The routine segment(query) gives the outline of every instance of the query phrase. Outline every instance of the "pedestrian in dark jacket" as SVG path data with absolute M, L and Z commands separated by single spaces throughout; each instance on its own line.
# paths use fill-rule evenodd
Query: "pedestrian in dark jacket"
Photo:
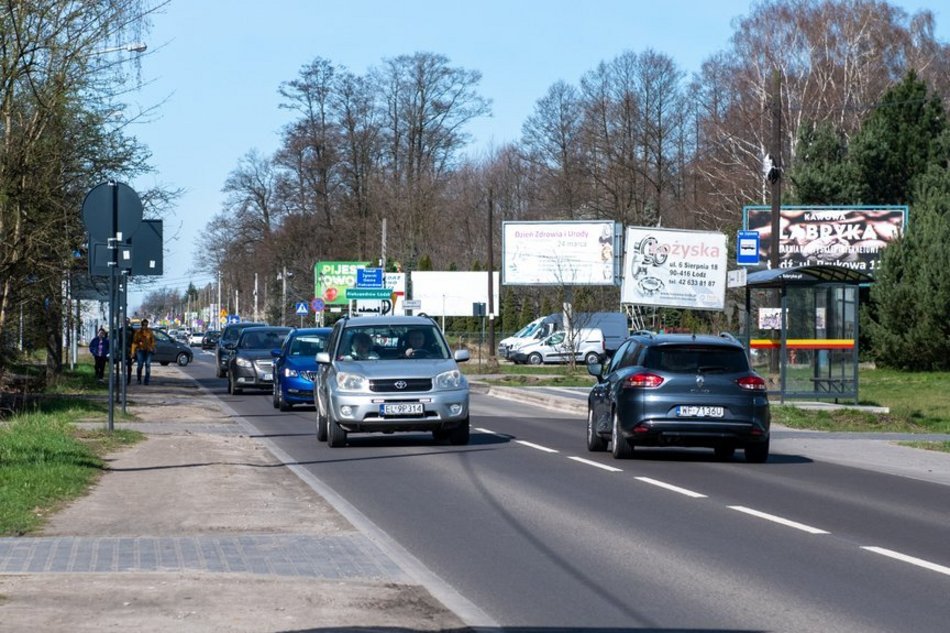
M 100 328 L 96 337 L 90 343 L 89 348 L 95 362 L 95 377 L 100 382 L 104 382 L 104 372 L 108 358 L 110 345 L 108 335 L 104 328 Z

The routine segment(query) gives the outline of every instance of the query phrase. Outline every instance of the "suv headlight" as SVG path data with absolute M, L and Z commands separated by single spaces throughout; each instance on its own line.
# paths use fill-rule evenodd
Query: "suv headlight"
M 285 368 L 283 372 L 284 373 L 284 377 L 289 378 L 294 378 L 299 376 L 299 374 L 297 370 L 290 368 Z
M 457 389 L 463 386 L 465 382 L 465 380 L 462 374 L 459 370 L 452 370 L 436 375 L 433 380 L 433 387 L 437 390 L 442 390 Z
M 240 367 L 249 368 L 253 366 L 251 362 L 247 359 L 243 358 L 237 358 L 236 361 L 236 365 Z
M 342 391 L 361 392 L 369 392 L 369 380 L 363 375 L 353 373 L 341 372 L 336 375 L 336 380 L 338 388 Z

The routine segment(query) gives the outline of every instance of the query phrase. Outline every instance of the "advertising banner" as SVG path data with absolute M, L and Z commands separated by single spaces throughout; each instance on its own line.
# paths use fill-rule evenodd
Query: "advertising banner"
M 314 297 L 322 299 L 325 305 L 347 305 L 346 289 L 357 286 L 357 269 L 369 266 L 369 262 L 345 261 L 327 261 L 325 262 L 317 262 L 314 267 L 314 276 L 315 282 Z
M 883 249 L 903 231 L 907 216 L 907 206 L 851 207 L 805 207 L 783 206 L 781 210 L 779 244 L 779 268 L 791 268 L 796 266 L 825 264 L 846 267 L 870 274 L 879 266 Z M 771 237 L 771 208 L 764 206 L 747 206 L 743 210 L 745 228 L 760 233 L 760 258 L 764 264 L 769 262 L 773 241 Z
M 626 254 L 623 269 L 621 303 L 706 310 L 723 310 L 725 303 L 727 264 L 726 235 L 719 233 L 636 227 L 627 227 L 625 244 Z
M 472 316 L 473 303 L 488 303 L 488 271 L 414 271 L 410 273 L 412 300 L 419 302 L 419 310 L 431 316 Z M 493 271 L 493 313 L 496 318 L 499 314 L 499 274 Z
M 620 266 L 620 226 L 612 221 L 515 222 L 503 222 L 503 244 L 502 283 L 508 285 L 616 285 Z

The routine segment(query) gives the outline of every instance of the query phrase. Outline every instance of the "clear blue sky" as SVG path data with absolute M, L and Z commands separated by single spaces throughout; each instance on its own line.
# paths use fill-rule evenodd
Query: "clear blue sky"
M 671 57 L 688 73 L 696 72 L 705 58 L 728 46 L 734 19 L 749 12 L 749 0 L 440 0 L 271 0 L 175 0 L 155 17 L 142 64 L 143 88 L 131 97 L 141 108 L 159 106 L 150 120 L 134 127 L 132 133 L 150 148 L 157 174 L 129 184 L 141 190 L 157 185 L 185 190 L 174 212 L 164 219 L 165 244 L 164 275 L 156 284 L 184 290 L 191 280 L 199 287 L 212 280 L 210 271 L 192 271 L 197 238 L 222 205 L 222 184 L 244 154 L 253 148 L 269 156 L 278 146 L 280 128 L 291 120 L 291 112 L 279 109 L 278 85 L 295 78 L 303 65 L 320 56 L 359 75 L 390 57 L 422 51 L 444 54 L 452 65 L 481 72 L 480 94 L 492 100 L 493 115 L 470 125 L 473 153 L 515 140 L 538 99 L 559 79 L 576 85 L 584 73 L 628 50 L 639 52 L 650 47 Z M 936 15 L 939 39 L 950 40 L 950 8 L 944 2 L 893 1 L 910 13 L 929 7 Z M 129 306 L 134 311 L 147 291 L 131 291 Z

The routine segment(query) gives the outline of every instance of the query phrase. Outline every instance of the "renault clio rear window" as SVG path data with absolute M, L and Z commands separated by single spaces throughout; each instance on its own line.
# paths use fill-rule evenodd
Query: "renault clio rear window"
M 711 346 L 685 345 L 668 346 L 658 345 L 647 349 L 644 358 L 643 367 L 673 373 L 737 373 L 749 371 L 749 367 L 744 350 L 738 348 L 722 346 Z

